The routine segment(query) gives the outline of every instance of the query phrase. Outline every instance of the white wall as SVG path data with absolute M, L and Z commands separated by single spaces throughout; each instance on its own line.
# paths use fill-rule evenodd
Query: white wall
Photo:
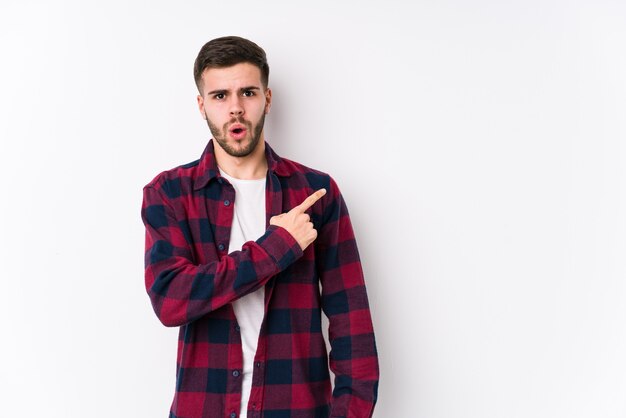
M 578 417 L 623 418 L 626 414 L 626 216 L 626 4 L 621 1 L 402 1 L 299 2 L 5 1 L 0 4 L 0 237 L 0 325 L 3 332 L 0 356 L 2 417 L 165 417 L 174 392 L 176 331 L 159 324 L 143 287 L 144 230 L 140 219 L 141 189 L 157 172 L 198 158 L 210 135 L 196 109 L 192 65 L 199 48 L 212 37 L 235 34 L 253 39 L 268 51 L 274 99 L 267 139 L 279 154 L 330 173 L 339 183 L 351 212 L 365 271 L 383 373 L 375 417 L 425 418 Z

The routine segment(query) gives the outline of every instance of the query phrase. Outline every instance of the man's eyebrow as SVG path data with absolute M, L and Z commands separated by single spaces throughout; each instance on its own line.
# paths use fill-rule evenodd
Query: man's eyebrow
M 225 89 L 217 89 L 219 90 L 214 90 L 207 93 L 207 95 L 224 94 L 225 94 L 229 91 Z M 256 86 L 249 86 L 238 89 L 240 92 L 254 90 L 260 90 L 260 87 Z
M 260 90 L 260 87 L 256 86 L 247 86 L 249 87 L 244 87 L 239 90 L 241 91 L 258 90 Z

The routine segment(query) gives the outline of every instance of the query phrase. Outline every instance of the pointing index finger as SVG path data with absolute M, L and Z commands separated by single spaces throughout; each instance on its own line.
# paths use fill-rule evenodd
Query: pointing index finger
M 318 200 L 323 196 L 326 194 L 326 189 L 323 188 L 316 191 L 306 198 L 300 205 L 296 206 L 296 208 L 302 212 L 309 208 Z

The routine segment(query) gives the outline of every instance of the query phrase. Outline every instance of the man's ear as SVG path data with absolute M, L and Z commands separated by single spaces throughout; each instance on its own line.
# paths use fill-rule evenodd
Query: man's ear
M 204 101 L 202 96 L 198 94 L 197 99 L 198 107 L 201 114 L 202 118 L 206 120 L 206 114 L 204 108 Z
M 272 92 L 270 88 L 268 88 L 265 90 L 265 94 L 266 102 L 264 112 L 265 114 L 269 114 L 269 113 L 271 106 L 272 96 Z

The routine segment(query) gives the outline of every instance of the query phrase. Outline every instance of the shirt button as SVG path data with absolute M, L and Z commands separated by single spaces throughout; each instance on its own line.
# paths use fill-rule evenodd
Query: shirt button
M 218 247 L 219 250 L 222 251 L 226 248 L 225 247 L 223 244 L 219 244 Z
M 238 377 L 240 374 L 241 373 L 237 370 L 236 370 L 232 372 L 232 374 L 234 377 Z
M 240 326 L 236 325 L 235 328 L 235 329 L 238 333 L 240 330 Z
M 230 418 L 236 418 L 236 414 L 235 412 L 231 412 L 230 414 Z
M 220 177 L 219 179 L 218 177 L 218 181 L 221 185 L 223 183 L 223 179 Z
M 260 362 L 256 362 L 256 367 L 259 368 L 261 367 L 261 363 Z
M 229 206 L 230 204 L 230 200 L 226 199 L 228 200 L 224 200 L 224 204 L 225 206 Z

